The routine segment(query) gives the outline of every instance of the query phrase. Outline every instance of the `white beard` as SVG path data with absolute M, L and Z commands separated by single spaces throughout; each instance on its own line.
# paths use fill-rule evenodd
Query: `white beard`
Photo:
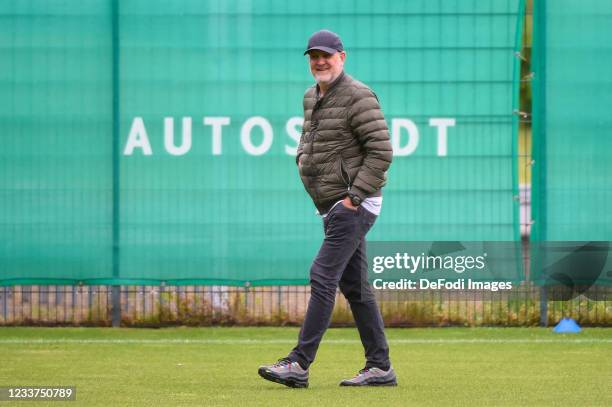
M 332 74 L 330 73 L 325 73 L 321 74 L 315 74 L 315 81 L 318 83 L 325 83 L 323 84 L 330 83 L 332 80 Z
M 331 70 L 330 70 L 326 72 L 316 72 L 313 74 L 315 81 L 319 84 L 323 83 L 324 84 L 329 84 L 335 80 L 341 73 L 343 70 L 343 65 L 342 63 L 340 71 L 334 77 L 334 75 Z

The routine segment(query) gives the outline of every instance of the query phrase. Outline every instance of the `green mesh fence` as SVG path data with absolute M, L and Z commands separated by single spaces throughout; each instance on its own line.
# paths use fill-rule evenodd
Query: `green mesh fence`
M 612 55 L 609 42 L 612 30 L 608 20 L 612 10 L 612 2 L 589 0 L 578 3 L 567 0 L 543 1 L 535 2 L 535 54 L 534 65 L 535 77 L 533 114 L 534 118 L 534 220 L 533 239 L 554 248 L 554 253 L 534 260 L 550 264 L 566 255 L 564 282 L 580 281 L 588 283 L 612 283 L 612 260 L 609 255 L 609 243 L 612 239 L 612 173 L 610 125 L 612 121 L 609 111 L 612 101 Z M 542 271 L 541 264 L 536 264 L 535 271 Z M 570 240 L 577 243 L 556 244 Z
M 300 182 L 293 157 L 301 129 L 301 97 L 312 81 L 303 52 L 309 34 L 323 27 L 340 33 L 348 52 L 346 71 L 371 86 L 379 96 L 396 148 L 380 220 L 370 234 L 371 240 L 517 240 L 519 230 L 516 169 L 516 57 L 521 0 L 378 1 L 210 1 L 115 0 L 55 1 L 32 0 L 0 2 L 0 138 L 0 284 L 36 283 L 207 284 L 306 284 L 309 266 L 322 238 L 321 223 Z

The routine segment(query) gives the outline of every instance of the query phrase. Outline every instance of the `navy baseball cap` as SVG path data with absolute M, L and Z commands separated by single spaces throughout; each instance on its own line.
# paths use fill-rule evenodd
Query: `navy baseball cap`
M 304 53 L 305 56 L 309 51 L 314 50 L 320 50 L 330 54 L 333 54 L 340 51 L 343 51 L 343 45 L 339 36 L 335 33 L 328 30 L 321 30 L 314 33 L 309 39 L 306 51 Z

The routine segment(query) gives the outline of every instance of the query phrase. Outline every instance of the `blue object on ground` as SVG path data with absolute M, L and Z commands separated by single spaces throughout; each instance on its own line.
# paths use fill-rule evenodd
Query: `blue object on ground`
M 553 331 L 556 333 L 577 333 L 581 332 L 581 328 L 575 320 L 570 318 L 564 318 L 554 327 Z

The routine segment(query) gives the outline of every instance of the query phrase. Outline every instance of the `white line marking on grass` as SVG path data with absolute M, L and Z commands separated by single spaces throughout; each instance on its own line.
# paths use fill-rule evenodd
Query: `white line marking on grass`
M 158 339 L 84 339 L 62 338 L 34 338 L 30 339 L 14 338 L 0 339 L 0 344 L 21 344 L 25 345 L 44 344 L 138 344 L 147 345 L 168 344 L 243 345 L 288 344 L 295 344 L 296 339 L 166 339 L 162 338 Z M 552 343 L 567 344 L 585 344 L 612 343 L 612 339 L 601 338 L 579 339 L 568 338 L 550 339 L 469 339 L 451 338 L 445 339 L 388 339 L 389 344 L 548 344 Z M 361 344 L 360 340 L 344 339 L 323 339 L 324 344 Z

